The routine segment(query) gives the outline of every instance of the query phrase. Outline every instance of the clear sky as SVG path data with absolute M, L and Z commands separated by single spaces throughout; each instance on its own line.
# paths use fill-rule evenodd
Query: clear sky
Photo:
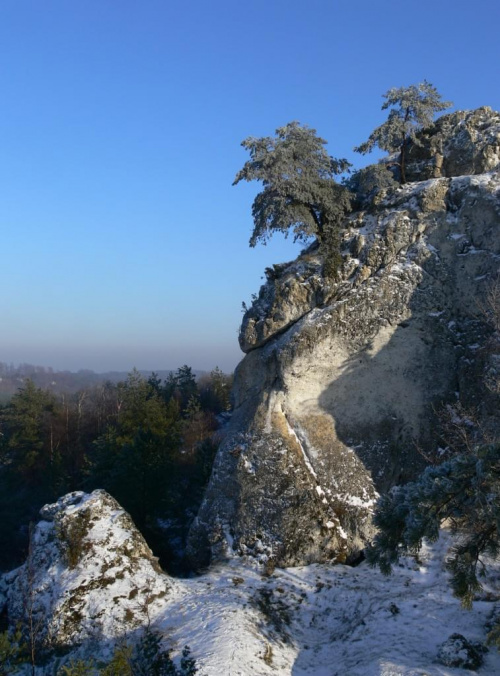
M 232 370 L 242 356 L 236 341 L 242 302 L 258 291 L 265 266 L 293 258 L 300 248 L 278 237 L 266 246 L 250 249 L 251 203 L 259 186 L 231 183 L 248 156 L 239 144 L 245 137 L 267 135 L 292 119 L 310 125 L 329 141 L 328 152 L 362 166 L 371 160 L 351 152 L 384 118 L 381 95 L 392 86 L 405 86 L 427 79 L 459 109 L 488 105 L 500 110 L 500 2 L 494 0 L 41 0 L 0 0 L 0 226 L 1 230 L 0 361 L 29 362 L 61 369 L 167 369 L 187 363 L 194 368 Z

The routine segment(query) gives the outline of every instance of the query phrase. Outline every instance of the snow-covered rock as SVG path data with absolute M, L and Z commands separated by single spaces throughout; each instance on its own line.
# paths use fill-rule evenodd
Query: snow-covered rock
M 90 494 L 79 492 L 67 494 L 55 504 L 47 505 L 40 511 L 42 519 L 33 530 L 29 555 L 25 564 L 2 577 L 0 588 L 10 623 L 14 627 L 18 621 L 24 626 L 31 615 L 36 631 L 38 644 L 44 642 L 51 647 L 74 645 L 92 641 L 99 642 L 129 633 L 145 625 L 163 602 L 174 584 L 161 571 L 156 559 L 129 516 L 112 497 L 102 490 L 97 490 Z
M 364 562 L 357 566 L 319 564 L 275 570 L 271 575 L 263 576 L 251 558 L 233 559 L 223 565 L 215 566 L 200 578 L 181 582 L 187 594 L 164 610 L 170 627 L 176 627 L 174 636 L 187 642 L 196 656 L 201 676 L 417 676 L 465 676 L 468 672 L 458 667 L 446 667 L 436 662 L 439 649 L 452 632 L 462 634 L 470 643 L 485 643 L 488 624 L 499 608 L 499 567 L 492 564 L 487 567 L 491 574 L 484 579 L 485 591 L 470 611 L 464 610 L 450 592 L 448 575 L 444 568 L 445 554 L 452 543 L 446 530 L 434 545 L 425 544 L 418 559 L 404 558 L 388 578 Z M 500 673 L 500 653 L 493 647 L 485 656 L 479 675 L 492 676 Z M 182 622 L 179 621 L 178 608 L 182 608 Z
M 385 195 L 368 211 L 353 212 L 346 222 L 343 249 L 344 264 L 339 280 L 323 275 L 324 260 L 314 245 L 292 263 L 274 267 L 242 322 L 239 342 L 247 354 L 235 373 L 235 412 L 217 456 L 210 484 L 190 536 L 188 550 L 196 565 L 235 553 L 250 553 L 286 566 L 328 560 L 350 560 L 372 534 L 370 516 L 377 493 L 414 477 L 424 466 L 423 456 L 433 451 L 439 423 L 435 412 L 447 404 L 460 403 L 488 416 L 488 394 L 482 382 L 488 356 L 485 347 L 490 330 L 480 309 L 491 284 L 497 277 L 500 259 L 500 170 L 479 174 L 474 171 L 494 168 L 500 129 L 500 116 L 488 108 L 444 117 L 426 134 L 441 139 L 450 178 L 438 178 L 406 184 Z M 469 142 L 478 154 L 469 156 Z M 456 176 L 462 170 L 475 175 Z M 464 164 L 457 162 L 463 152 Z
M 440 663 L 446 666 L 456 667 L 460 667 L 464 669 L 476 670 L 483 664 L 484 658 L 484 654 L 487 650 L 483 643 L 469 641 L 462 634 L 453 633 L 439 648 L 437 658 Z
M 441 116 L 434 124 L 419 135 L 419 144 L 413 144 L 410 149 L 407 170 L 407 178 L 411 181 L 424 180 L 428 178 L 449 177 L 484 173 L 496 169 L 500 164 L 500 114 L 487 106 L 471 111 L 459 111 Z
M 388 578 L 364 563 L 355 567 L 323 564 L 266 571 L 253 557 L 234 558 L 197 578 L 173 580 L 162 572 L 125 512 L 102 490 L 89 495 L 74 493 L 43 509 L 44 517 L 34 532 L 32 554 L 24 566 L 8 574 L 2 582 L 10 618 L 25 624 L 20 606 L 26 601 L 24 582 L 31 577 L 36 622 L 41 618 L 49 646 L 62 649 L 47 653 L 47 664 L 34 670 L 37 676 L 57 673 L 57 667 L 74 657 L 108 659 L 113 645 L 136 641 L 146 627 L 155 631 L 177 662 L 184 645 L 189 644 L 201 676 L 428 676 L 459 676 L 468 673 L 464 668 L 437 663 L 450 634 L 461 634 L 472 647 L 484 644 L 491 621 L 499 613 L 500 569 L 489 561 L 483 591 L 471 610 L 465 611 L 451 594 L 443 562 L 451 541 L 446 531 L 433 546 L 424 545 L 418 559 L 404 558 Z M 68 558 L 67 543 L 58 536 L 59 523 L 70 534 L 72 524 L 80 524 L 71 537 L 81 543 L 81 557 Z M 490 676 L 500 673 L 500 653 L 493 648 L 485 655 L 480 674 Z M 29 665 L 23 673 L 32 674 Z

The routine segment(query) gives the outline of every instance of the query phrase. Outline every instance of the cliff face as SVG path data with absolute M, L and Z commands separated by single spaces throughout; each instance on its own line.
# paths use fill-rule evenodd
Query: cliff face
M 423 467 L 423 455 L 436 450 L 437 411 L 450 402 L 482 407 L 481 414 L 488 420 L 487 397 L 483 383 L 485 370 L 491 366 L 486 346 L 490 331 L 480 306 L 498 273 L 500 257 L 500 116 L 487 108 L 445 116 L 421 136 L 421 145 L 413 147 L 407 173 L 413 181 L 387 194 L 379 194 L 370 210 L 352 213 L 345 225 L 342 278 L 334 281 L 323 276 L 323 258 L 313 245 L 294 262 L 267 270 L 267 281 L 241 323 L 240 345 L 247 354 L 237 369 L 235 381 L 235 414 L 219 451 L 205 499 L 190 535 L 189 552 L 197 565 L 233 552 L 250 553 L 286 565 L 327 560 L 343 560 L 355 554 L 371 534 L 370 513 L 378 492 L 412 477 Z

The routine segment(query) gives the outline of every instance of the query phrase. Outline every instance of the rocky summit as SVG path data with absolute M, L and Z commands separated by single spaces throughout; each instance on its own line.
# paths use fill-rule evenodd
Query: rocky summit
M 45 506 L 41 511 L 41 518 L 30 536 L 30 549 L 26 562 L 19 568 L 0 578 L 0 613 L 4 609 L 13 625 L 29 618 L 37 643 L 49 645 L 53 648 L 97 644 L 102 645 L 118 636 L 128 635 L 147 623 L 173 585 L 161 572 L 156 559 L 129 516 L 112 497 L 102 490 L 97 490 L 92 493 L 74 492 L 63 497 L 56 503 Z
M 452 404 L 477 409 L 486 426 L 495 412 L 489 409 L 485 373 L 496 366 L 487 345 L 491 330 L 484 312 L 485 300 L 498 275 L 500 256 L 500 115 L 488 108 L 442 116 L 409 151 L 408 184 L 378 193 L 364 209 L 351 213 L 343 225 L 342 266 L 335 280 L 325 273 L 325 261 L 316 244 L 308 248 L 295 261 L 266 270 L 267 280 L 242 322 L 239 345 L 246 354 L 235 375 L 235 412 L 219 450 L 204 501 L 190 533 L 189 553 L 196 566 L 237 553 L 251 554 L 277 565 L 353 560 L 372 534 L 371 512 L 378 493 L 415 476 L 422 468 L 426 456 L 439 451 L 435 441 L 442 411 Z

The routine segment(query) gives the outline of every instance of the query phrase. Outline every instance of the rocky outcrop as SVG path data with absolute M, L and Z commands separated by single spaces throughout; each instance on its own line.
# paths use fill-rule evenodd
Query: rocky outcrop
M 494 170 L 500 163 L 500 114 L 487 106 L 471 111 L 459 111 L 440 117 L 433 126 L 419 134 L 419 142 L 410 148 L 407 172 L 407 181 L 419 181 L 431 178 L 479 174 Z
M 445 177 L 410 183 L 385 194 L 371 210 L 353 213 L 345 224 L 341 278 L 332 281 L 323 274 L 324 259 L 314 245 L 289 265 L 275 266 L 242 323 L 239 343 L 247 355 L 237 369 L 235 381 L 235 413 L 226 437 L 219 450 L 205 498 L 188 540 L 190 555 L 196 564 L 234 553 L 252 553 L 283 565 L 329 560 L 345 560 L 355 555 L 371 535 L 370 513 L 378 492 L 414 476 L 423 467 L 423 456 L 436 450 L 437 410 L 458 400 L 467 407 L 487 406 L 482 380 L 488 356 L 485 347 L 490 331 L 480 305 L 498 272 L 500 257 L 500 174 L 489 170 L 498 165 L 499 115 L 486 108 L 474 112 L 449 114 L 424 134 L 419 170 L 427 173 L 423 149 L 432 157 L 438 140 L 443 157 L 440 170 Z M 454 176 L 463 171 L 474 175 Z
M 5 607 L 11 626 L 28 627 L 31 621 L 37 645 L 52 649 L 105 640 L 127 634 L 149 622 L 157 606 L 161 606 L 171 587 L 171 583 L 161 572 L 156 559 L 128 515 L 112 497 L 102 490 L 96 490 L 91 495 L 79 492 L 68 494 L 54 504 L 46 505 L 41 511 L 41 520 L 32 533 L 29 554 L 24 565 L 1 578 L 0 588 L 0 605 Z

